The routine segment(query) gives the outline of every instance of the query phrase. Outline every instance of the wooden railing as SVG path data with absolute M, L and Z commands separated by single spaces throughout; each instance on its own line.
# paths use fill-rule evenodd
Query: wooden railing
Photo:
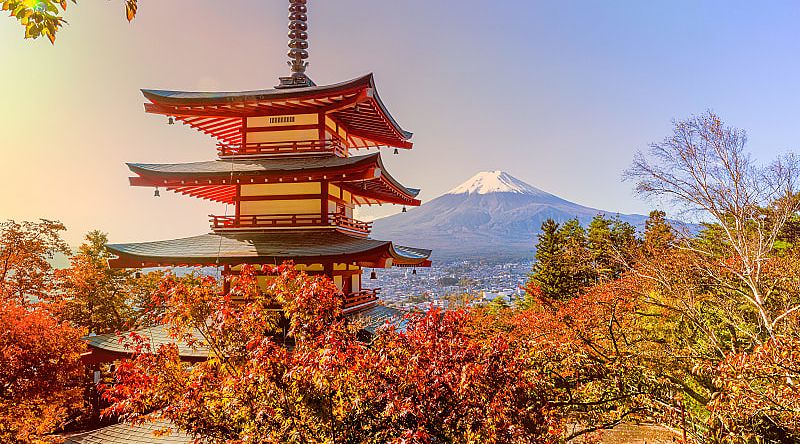
M 379 287 L 375 289 L 365 289 L 358 292 L 352 293 L 345 296 L 344 307 L 345 310 L 361 305 L 371 302 L 377 301 L 381 290 Z
M 270 215 L 241 215 L 237 218 L 236 216 L 221 216 L 209 215 L 212 228 L 216 230 L 229 229 L 264 228 L 297 227 L 333 226 L 338 227 L 361 234 L 369 234 L 372 227 L 372 222 L 363 222 L 347 217 L 340 213 L 323 215 L 316 214 Z
M 347 157 L 347 148 L 338 139 L 331 139 L 327 140 L 309 140 L 285 142 L 259 142 L 239 144 L 232 144 L 218 143 L 218 153 L 220 157 L 241 156 L 265 156 L 285 154 L 302 154 L 325 153 L 331 153 L 341 157 Z
M 324 219 L 322 215 L 318 214 L 295 214 L 293 215 L 243 215 L 238 217 L 234 216 L 218 216 L 210 215 L 213 230 L 214 229 L 239 228 L 260 228 L 283 227 L 301 227 L 320 226 L 324 225 Z
M 370 234 L 372 227 L 372 222 L 364 222 L 356 220 L 352 218 L 347 217 L 339 212 L 335 214 L 330 214 L 329 217 L 333 224 L 339 227 L 366 234 Z

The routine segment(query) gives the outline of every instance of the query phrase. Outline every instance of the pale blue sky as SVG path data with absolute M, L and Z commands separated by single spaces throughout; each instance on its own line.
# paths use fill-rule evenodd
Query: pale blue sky
M 713 108 L 730 124 L 749 130 L 751 150 L 762 160 L 799 146 L 800 5 L 793 2 L 695 1 L 599 1 L 311 0 L 311 75 L 319 84 L 333 83 L 374 71 L 382 97 L 402 126 L 414 132 L 415 150 L 386 158 L 391 173 L 409 186 L 423 187 L 423 201 L 440 195 L 479 171 L 501 169 L 537 187 L 585 205 L 619 212 L 647 212 L 652 204 L 638 200 L 620 177 L 636 150 L 669 134 L 671 120 Z M 128 187 L 125 162 L 168 162 L 204 160 L 213 157 L 214 141 L 183 126 L 167 126 L 163 118 L 144 114 L 139 88 L 240 90 L 272 87 L 285 72 L 285 0 L 175 0 L 154 2 L 142 0 L 139 17 L 130 26 L 125 22 L 121 0 L 102 2 L 83 0 L 69 10 L 67 25 L 54 48 L 46 41 L 23 41 L 21 28 L 10 19 L 0 18 L 0 135 L 0 219 L 58 218 L 68 224 L 72 243 L 90 228 L 103 229 L 116 241 L 135 241 L 191 235 L 207 231 L 206 214 L 225 211 L 218 206 L 162 192 L 162 199 L 152 199 L 152 190 Z M 371 215 L 400 210 L 393 206 Z

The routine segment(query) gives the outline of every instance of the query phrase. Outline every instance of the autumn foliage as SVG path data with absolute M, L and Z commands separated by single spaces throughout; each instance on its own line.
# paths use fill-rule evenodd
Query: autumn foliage
M 410 313 L 377 329 L 343 313 L 341 295 L 329 277 L 305 275 L 289 263 L 278 266 L 244 266 L 225 283 L 208 276 L 141 275 L 107 268 L 104 235 L 92 232 L 64 271 L 54 272 L 48 260 L 65 249 L 57 222 L 4 223 L 0 231 L 0 441 L 32 442 L 59 428 L 80 405 L 80 334 L 87 331 L 110 332 L 129 326 L 164 324 L 177 343 L 153 349 L 147 339 L 134 333 L 122 336 L 136 351 L 117 365 L 112 384 L 103 388 L 108 418 L 141 421 L 159 415 L 193 436 L 210 443 L 557 443 L 598 440 L 604 431 L 628 420 L 661 423 L 683 431 L 679 439 L 706 444 L 794 443 L 800 441 L 800 194 L 793 188 L 800 173 L 800 162 L 785 156 L 764 169 L 755 165 L 742 149 L 745 138 L 711 113 L 676 124 L 675 134 L 638 157 L 631 174 L 644 194 L 665 194 L 711 219 L 681 234 L 660 210 L 652 212 L 641 234 L 619 220 L 597 216 L 585 230 L 577 221 L 546 222 L 525 299 L 518 306 L 478 305 L 466 298 L 453 309 Z M 208 351 L 207 360 L 186 362 L 180 354 L 188 347 Z
M 105 393 L 114 404 L 109 412 L 133 418 L 156 410 L 195 436 L 222 442 L 557 442 L 564 424 L 549 396 L 556 388 L 501 331 L 488 331 L 481 325 L 486 320 L 466 310 L 432 312 L 409 316 L 400 328 L 386 325 L 371 341 L 364 341 L 359 325 L 343 320 L 337 291 L 329 279 L 307 276 L 288 265 L 269 269 L 270 279 L 266 292 L 259 291 L 252 268 L 246 267 L 228 294 L 220 294 L 218 284 L 208 279 L 189 287 L 167 278 L 157 296 L 167 309 L 164 315 L 176 337 L 190 342 L 189 330 L 197 330 L 212 351 L 211 359 L 191 366 L 181 362 L 176 347 L 147 350 L 144 343 L 140 354 L 117 369 L 118 383 Z M 277 302 L 284 305 L 286 320 L 271 310 Z
M 19 442 L 24 443 L 36 441 L 64 424 L 70 415 L 82 406 L 82 387 L 83 367 L 78 359 L 85 346 L 80 339 L 80 332 L 53 319 L 48 312 L 39 307 L 25 306 L 9 300 L 0 300 L 0 442 L 9 443 Z

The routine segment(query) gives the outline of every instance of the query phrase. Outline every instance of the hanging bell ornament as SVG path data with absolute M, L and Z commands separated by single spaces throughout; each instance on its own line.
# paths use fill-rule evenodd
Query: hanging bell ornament
M 170 125 L 174 125 L 175 123 L 174 117 L 171 117 L 171 115 L 168 119 L 168 124 Z
M 377 278 L 377 274 L 375 270 L 372 270 L 370 275 L 370 279 L 372 280 L 376 280 Z
M 154 193 L 154 197 L 160 197 L 160 191 L 158 187 L 156 187 Z

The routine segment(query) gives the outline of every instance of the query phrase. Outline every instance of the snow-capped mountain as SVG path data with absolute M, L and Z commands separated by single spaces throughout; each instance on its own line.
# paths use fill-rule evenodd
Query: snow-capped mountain
M 479 173 L 447 193 L 407 212 L 374 221 L 373 237 L 377 239 L 390 239 L 404 245 L 434 249 L 434 260 L 445 260 L 485 258 L 491 260 L 515 260 L 533 257 L 536 238 L 542 224 L 548 217 L 560 222 L 576 217 L 585 225 L 599 213 L 613 217 L 617 213 L 594 209 L 573 203 L 528 184 L 502 171 L 493 171 Z M 639 215 L 619 215 L 622 219 L 637 226 L 641 226 L 647 217 Z
M 504 192 L 533 195 L 552 196 L 502 171 L 491 171 L 489 172 L 480 172 L 462 184 L 451 190 L 447 194 L 486 194 L 498 192 Z

